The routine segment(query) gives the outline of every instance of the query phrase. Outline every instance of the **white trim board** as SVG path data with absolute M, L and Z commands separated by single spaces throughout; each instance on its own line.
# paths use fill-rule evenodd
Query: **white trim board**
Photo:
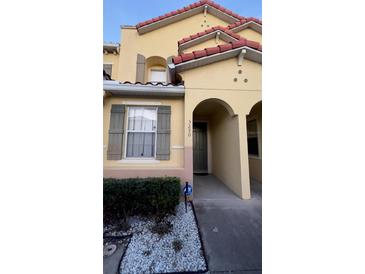
M 174 149 L 184 149 L 184 145 L 172 145 L 171 148 Z
M 123 159 L 118 161 L 118 163 L 135 164 L 153 164 L 160 163 L 160 161 L 155 159 L 146 159 L 140 158 L 142 159 Z
M 128 105 L 133 106 L 131 105 L 142 106 L 154 106 L 163 104 L 159 101 L 122 101 L 122 104 Z

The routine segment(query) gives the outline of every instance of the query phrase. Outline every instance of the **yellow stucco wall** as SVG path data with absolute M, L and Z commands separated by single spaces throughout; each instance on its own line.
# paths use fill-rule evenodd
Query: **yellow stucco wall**
M 116 55 L 112 53 L 108 53 L 108 54 L 103 53 L 103 64 L 112 64 L 112 73 L 111 78 L 116 80 L 117 78 L 118 80 L 119 75 L 118 70 L 119 72 L 119 56 L 117 53 Z
M 262 41 L 262 35 L 259 33 L 249 28 L 243 30 L 239 32 L 236 33 L 243 37 L 249 40 L 252 40 L 260 43 L 261 45 Z
M 219 148 L 213 147 L 213 174 L 215 167 L 221 166 L 225 168 L 215 169 L 218 176 L 238 195 L 246 198 L 250 198 L 249 187 L 250 189 L 247 143 L 246 116 L 254 105 L 261 100 L 261 64 L 256 63 L 245 59 L 242 66 L 238 66 L 237 57 L 227 60 L 200 67 L 186 71 L 180 73 L 184 80 L 186 89 L 185 100 L 185 128 L 188 133 L 193 121 L 193 112 L 195 108 L 199 103 L 211 98 L 216 98 L 223 101 L 231 111 L 232 116 L 237 116 L 234 118 L 225 120 L 227 123 L 218 128 L 215 132 L 216 140 L 221 140 L 221 147 L 229 146 L 226 148 L 233 153 L 229 159 L 225 157 L 214 157 L 214 153 L 215 149 L 223 155 L 223 151 Z M 185 149 L 192 149 L 192 139 L 191 135 L 185 133 Z M 232 136 L 225 135 L 226 132 L 230 132 Z M 237 180 L 238 177 L 241 185 Z M 237 77 L 237 81 L 233 80 Z M 247 82 L 243 81 L 247 78 Z M 238 140 L 238 143 L 233 140 Z
M 183 134 L 184 104 L 183 99 L 165 99 L 161 98 L 157 99 L 137 98 L 109 97 L 104 100 L 103 119 L 103 139 L 104 149 L 103 153 L 104 165 L 105 168 L 126 168 L 130 169 L 137 168 L 180 168 L 184 167 L 184 152 L 183 148 L 184 142 Z M 112 104 L 119 104 L 143 106 L 143 105 L 152 106 L 167 105 L 171 106 L 171 143 L 170 150 L 171 148 L 170 160 L 162 160 L 157 163 L 129 163 L 123 159 L 118 161 L 112 160 L 107 160 L 108 133 L 110 121 L 110 112 Z
M 240 163 L 239 136 L 239 131 L 238 116 L 232 117 L 226 111 L 216 113 L 210 123 L 211 127 L 212 150 L 213 154 L 212 159 L 212 173 L 228 186 L 232 190 L 239 196 L 242 192 Z
M 204 100 L 206 98 L 221 98 L 227 101 L 236 112 L 241 111 L 247 114 L 249 113 L 253 105 L 261 99 L 261 64 L 245 59 L 242 66 L 238 66 L 237 57 L 204 66 L 181 72 L 180 74 L 185 82 L 186 94 L 186 101 L 187 105 L 190 105 L 190 100 L 194 107 L 195 106 L 195 102 Z M 233 80 L 237 77 L 237 81 Z M 246 78 L 248 82 L 244 82 Z
M 167 57 L 177 55 L 178 53 L 178 46 L 177 42 L 181 39 L 187 36 L 203 31 L 208 28 L 207 25 L 211 26 L 221 25 L 225 26 L 227 23 L 210 14 L 204 17 L 203 13 L 201 13 L 186 19 L 147 33 L 139 35 L 136 29 L 131 29 L 125 28 L 121 30 L 122 34 L 122 40 L 120 48 L 120 52 L 119 73 L 118 80 L 135 82 L 136 72 L 136 57 L 138 53 L 143 55 L 147 58 L 151 56 L 160 56 L 166 59 Z

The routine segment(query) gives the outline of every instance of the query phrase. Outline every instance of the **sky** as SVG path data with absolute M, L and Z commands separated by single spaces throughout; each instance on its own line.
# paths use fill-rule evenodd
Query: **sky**
M 104 0 L 103 13 L 103 38 L 104 42 L 109 42 L 120 43 L 120 25 L 135 25 L 140 22 L 153 18 L 183 7 L 198 1 L 190 0 Z M 250 17 L 262 18 L 262 5 L 261 0 L 215 0 L 216 3 L 225 7 L 242 16 Z

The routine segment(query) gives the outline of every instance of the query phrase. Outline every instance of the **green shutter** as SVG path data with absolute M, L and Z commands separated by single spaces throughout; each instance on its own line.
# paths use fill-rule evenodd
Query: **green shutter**
M 122 159 L 123 143 L 124 127 L 125 105 L 112 105 L 110 117 L 109 136 L 109 140 L 107 154 L 107 160 L 118 160 Z
M 169 106 L 159 106 L 158 108 L 157 129 L 157 142 L 156 155 L 156 159 L 161 160 L 169 160 L 170 158 L 170 135 L 171 129 L 170 131 L 171 107 Z

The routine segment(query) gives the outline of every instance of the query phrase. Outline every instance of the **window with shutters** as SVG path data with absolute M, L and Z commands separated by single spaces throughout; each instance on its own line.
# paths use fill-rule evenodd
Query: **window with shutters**
M 159 82 L 166 83 L 166 70 L 160 69 L 151 69 L 150 76 L 150 82 Z
M 106 75 L 107 74 L 109 77 L 110 79 L 112 76 L 112 64 L 103 64 L 103 69 Z
M 259 136 L 257 128 L 257 120 L 249 120 L 251 121 L 247 121 L 247 127 L 248 147 L 248 154 L 251 156 L 259 157 Z
M 126 136 L 126 158 L 155 158 L 156 152 L 156 142 L 157 120 L 157 107 L 128 107 L 128 114 Z

